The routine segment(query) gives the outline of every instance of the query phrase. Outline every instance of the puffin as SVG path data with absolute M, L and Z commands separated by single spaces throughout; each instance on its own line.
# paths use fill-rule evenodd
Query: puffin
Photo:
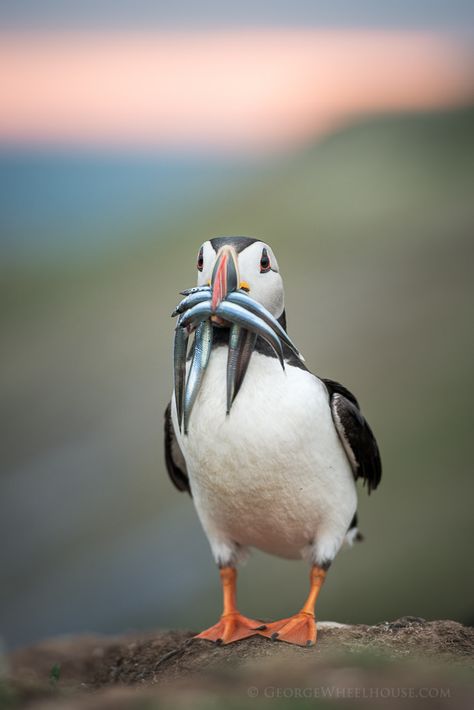
M 201 244 L 197 260 L 197 286 L 186 291 L 176 331 L 179 337 L 197 333 L 193 347 L 175 376 L 175 390 L 165 412 L 164 445 L 167 473 L 177 489 L 190 494 L 219 571 L 223 595 L 223 610 L 218 622 L 195 637 L 223 645 L 256 635 L 301 646 L 312 646 L 317 642 L 316 602 L 330 566 L 343 545 L 362 539 L 358 529 L 356 480 L 361 479 L 369 494 L 380 484 L 382 469 L 378 444 L 355 396 L 339 382 L 312 374 L 287 334 L 283 281 L 275 254 L 269 244 L 253 237 L 215 237 Z M 281 558 L 306 561 L 310 567 L 310 591 L 300 610 L 291 617 L 267 623 L 240 614 L 236 602 L 237 569 L 253 547 Z M 231 346 L 236 336 L 240 347 Z

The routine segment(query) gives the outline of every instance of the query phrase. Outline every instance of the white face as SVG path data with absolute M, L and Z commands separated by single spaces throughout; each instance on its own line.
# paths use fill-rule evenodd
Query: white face
M 264 306 L 274 317 L 278 318 L 284 310 L 284 290 L 276 258 L 270 246 L 263 242 L 258 241 L 249 245 L 238 254 L 238 261 L 242 288 L 248 289 L 249 295 Z M 202 246 L 202 270 L 198 270 L 198 285 L 204 285 L 210 283 L 213 268 L 217 255 L 210 241 L 206 241 Z

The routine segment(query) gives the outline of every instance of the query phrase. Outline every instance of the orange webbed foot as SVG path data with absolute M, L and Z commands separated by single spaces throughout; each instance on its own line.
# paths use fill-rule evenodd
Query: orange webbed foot
M 251 619 L 242 615 L 238 612 L 232 612 L 223 615 L 215 625 L 195 636 L 196 639 L 203 639 L 220 644 L 227 644 L 256 635 L 263 631 L 267 626 L 261 622 Z
M 314 615 L 306 612 L 300 612 L 291 617 L 267 624 L 266 628 L 258 633 L 264 636 L 270 638 L 275 641 L 282 641 L 293 644 L 303 646 L 312 646 L 316 643 L 317 635 L 317 627 Z

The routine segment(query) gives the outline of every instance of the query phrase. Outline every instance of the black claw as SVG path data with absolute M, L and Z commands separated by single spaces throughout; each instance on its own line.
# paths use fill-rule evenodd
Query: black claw
M 222 645 L 223 641 L 223 639 L 222 638 L 218 638 L 217 640 L 216 638 L 215 644 L 218 646 Z
M 259 631 L 265 630 L 268 627 L 264 624 L 261 625 L 257 627 L 256 626 L 254 630 Z
M 272 641 L 276 641 L 278 638 L 279 634 L 278 632 L 274 632 L 271 636 L 272 637 L 270 637 Z
M 306 643 L 306 646 L 309 647 L 314 645 L 314 643 L 310 640 L 309 639 Z

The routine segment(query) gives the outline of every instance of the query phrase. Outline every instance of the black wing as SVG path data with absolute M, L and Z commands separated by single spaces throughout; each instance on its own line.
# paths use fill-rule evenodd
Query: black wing
M 187 474 L 186 463 L 176 438 L 171 415 L 171 401 L 165 410 L 164 421 L 164 437 L 165 459 L 167 470 L 170 477 L 175 486 L 181 491 L 186 491 L 191 494 L 188 475 Z
M 354 395 L 343 386 L 336 382 L 328 379 L 323 379 L 329 394 L 330 404 L 333 420 L 340 438 L 352 467 L 355 479 L 362 478 L 364 483 L 367 483 L 369 493 L 376 489 L 381 480 L 382 470 L 380 455 L 376 440 L 369 425 L 361 413 L 358 402 Z

